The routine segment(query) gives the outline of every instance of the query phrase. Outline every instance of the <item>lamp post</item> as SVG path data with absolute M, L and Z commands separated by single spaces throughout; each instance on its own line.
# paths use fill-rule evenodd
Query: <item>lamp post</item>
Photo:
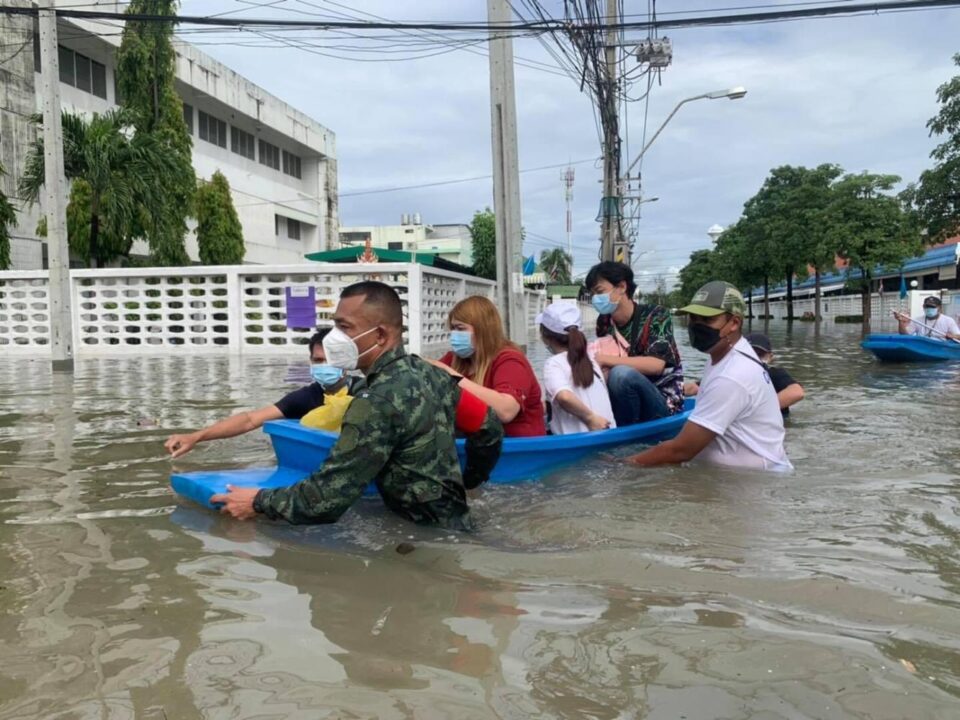
M 687 98 L 680 101 L 662 123 L 651 138 L 644 146 L 619 180 L 619 194 L 621 203 L 625 185 L 630 185 L 630 173 L 637 165 L 669 122 L 684 104 L 701 99 L 714 99 L 727 98 L 733 100 L 743 98 L 747 92 L 745 88 L 741 86 L 705 93 Z M 602 259 L 607 259 L 614 251 L 613 247 L 607 247 L 605 243 L 602 249 Z
M 701 99 L 714 99 L 727 98 L 732 100 L 741 99 L 747 94 L 747 90 L 741 86 L 728 89 L 715 91 L 694 96 L 681 100 L 674 108 L 640 152 L 628 168 L 624 175 L 627 179 L 630 172 L 637 164 L 669 122 L 684 104 Z

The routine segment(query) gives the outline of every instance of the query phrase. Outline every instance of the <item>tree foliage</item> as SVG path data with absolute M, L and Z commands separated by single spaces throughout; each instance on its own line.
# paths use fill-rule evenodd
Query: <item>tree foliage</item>
M 922 173 L 918 184 L 907 189 L 903 196 L 916 209 L 920 221 L 927 230 L 930 241 L 941 242 L 960 233 L 960 75 L 956 75 L 937 89 L 937 99 L 941 106 L 937 115 L 929 120 L 927 124 L 931 136 L 943 137 L 943 141 L 931 151 L 931 157 L 935 162 L 934 167 Z M 953 56 L 954 63 L 960 67 L 960 53 Z
M 895 175 L 864 173 L 846 175 L 834 185 L 832 201 L 825 214 L 829 241 L 836 246 L 838 255 L 847 261 L 850 268 L 860 270 L 860 278 L 851 278 L 850 284 L 867 293 L 877 267 L 896 268 L 907 258 L 918 255 L 922 250 L 922 241 L 917 225 L 899 198 L 892 194 L 893 186 L 901 180 Z
M 472 243 L 473 269 L 477 276 L 492 280 L 496 280 L 496 262 L 495 219 L 493 211 L 488 207 L 484 211 L 476 211 L 470 225 L 470 231 Z
M 124 27 L 121 44 L 117 54 L 117 82 L 121 106 L 132 113 L 137 132 L 152 135 L 168 156 L 168 170 L 154 174 L 152 187 L 148 190 L 154 197 L 154 202 L 141 204 L 151 210 L 143 216 L 142 232 L 150 246 L 154 262 L 160 265 L 184 265 L 189 263 L 184 241 L 187 230 L 186 219 L 190 213 L 196 186 L 196 179 L 191 160 L 192 141 L 183 118 L 183 106 L 174 86 L 176 57 L 172 44 L 174 22 L 128 21 Z M 175 16 L 179 5 L 178 0 L 132 0 L 127 7 L 126 13 L 170 17 Z
M 242 263 L 245 251 L 242 229 L 231 195 L 229 182 L 223 174 L 216 170 L 210 181 L 202 182 L 196 193 L 196 216 L 198 224 L 196 229 L 201 263 L 207 265 L 232 265 Z
M 0 189 L 0 270 L 5 270 L 10 268 L 11 264 L 11 252 L 10 229 L 16 222 L 16 211 L 13 205 L 9 201 L 6 195 Z M 0 179 L 6 174 L 4 167 L 0 163 Z
M 572 279 L 573 257 L 559 247 L 554 249 L 544 250 L 541 252 L 540 263 L 541 269 L 547 277 L 550 283 L 561 284 L 572 284 Z
M 171 158 L 152 135 L 135 131 L 130 113 L 121 109 L 86 118 L 66 112 L 61 115 L 65 175 L 71 186 L 67 215 L 68 242 L 71 250 L 86 261 L 101 265 L 129 253 L 133 239 L 138 236 L 144 217 L 156 211 L 158 196 L 152 192 L 155 177 L 172 172 Z M 42 133 L 38 132 L 26 159 L 24 171 L 19 180 L 19 193 L 26 202 L 35 203 L 45 182 L 44 143 Z M 35 122 L 43 122 L 38 115 Z
M 691 254 L 688 262 L 679 272 L 679 278 L 680 304 L 687 304 L 698 289 L 711 280 L 718 279 L 715 275 L 717 254 L 714 250 L 705 249 L 695 251 Z

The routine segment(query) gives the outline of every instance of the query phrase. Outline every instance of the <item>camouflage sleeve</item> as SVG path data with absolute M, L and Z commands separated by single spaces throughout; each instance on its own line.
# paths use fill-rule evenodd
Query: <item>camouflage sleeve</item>
M 501 454 L 503 435 L 503 427 L 492 408 L 487 407 L 479 426 L 471 429 L 463 428 L 466 432 L 466 463 L 463 475 L 464 486 L 468 489 L 473 489 L 487 481 Z
M 392 407 L 388 403 L 373 404 L 373 398 L 363 394 L 354 399 L 345 413 L 339 439 L 322 467 L 294 486 L 260 491 L 255 499 L 254 509 L 272 519 L 282 518 L 293 524 L 316 523 L 334 523 L 361 496 L 366 486 L 378 475 L 393 451 L 400 421 Z

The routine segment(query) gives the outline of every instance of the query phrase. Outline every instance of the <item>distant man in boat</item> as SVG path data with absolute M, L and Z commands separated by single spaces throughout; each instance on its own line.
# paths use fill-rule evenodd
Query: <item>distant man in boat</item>
M 940 298 L 933 296 L 928 296 L 923 303 L 924 315 L 916 318 L 911 318 L 905 314 L 894 311 L 893 315 L 899 322 L 899 334 L 941 339 L 960 340 L 960 327 L 952 317 L 942 314 L 941 310 L 942 304 Z
M 322 342 L 332 328 L 323 328 L 311 337 L 308 344 L 310 355 L 312 383 L 287 394 L 274 404 L 252 410 L 242 412 L 220 420 L 195 432 L 170 435 L 163 447 L 175 458 L 181 457 L 201 442 L 238 436 L 260 428 L 267 421 L 283 419 L 299 420 L 312 411 L 324 404 L 326 395 L 334 395 L 346 387 L 351 394 L 355 393 L 357 385 L 362 383 L 361 378 L 348 378 L 342 369 L 331 367 L 327 362 Z
M 406 354 L 402 344 L 403 319 L 400 298 L 392 288 L 380 282 L 364 281 L 344 288 L 334 315 L 335 328 L 323 341 L 327 362 L 346 371 L 360 368 L 368 381 L 345 412 L 340 436 L 322 467 L 294 486 L 272 490 L 229 487 L 227 493 L 211 497 L 211 502 L 224 504 L 222 511 L 243 520 L 259 514 L 293 523 L 333 523 L 359 498 L 370 481 L 374 481 L 387 508 L 414 522 L 461 530 L 472 529 L 465 491 L 484 483 L 498 460 L 504 431 L 494 412 L 481 401 L 459 389 L 456 379 L 416 356 Z M 455 442 L 455 426 L 466 434 L 466 468 L 461 472 Z
M 688 315 L 688 332 L 691 346 L 710 356 L 697 396 L 696 407 L 676 438 L 661 443 L 627 459 L 630 463 L 642 466 L 677 464 L 697 459 L 722 465 L 763 470 L 785 471 L 793 468 L 784 449 L 784 426 L 776 394 L 768 371 L 741 332 L 746 306 L 740 291 L 725 281 L 713 281 L 700 288 L 694 295 L 690 304 L 679 311 Z

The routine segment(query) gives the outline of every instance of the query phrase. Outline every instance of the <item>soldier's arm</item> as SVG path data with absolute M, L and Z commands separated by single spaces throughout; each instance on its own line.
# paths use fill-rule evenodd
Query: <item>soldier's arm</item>
M 466 391 L 462 391 L 458 400 L 456 423 L 457 429 L 466 436 L 466 466 L 463 473 L 464 486 L 468 489 L 472 489 L 487 481 L 501 454 L 503 435 L 503 427 L 495 412 L 480 399 Z
M 362 393 L 352 401 L 345 414 L 339 439 L 322 467 L 300 482 L 290 487 L 259 491 L 254 501 L 254 509 L 273 519 L 282 518 L 293 524 L 310 523 L 334 523 L 361 496 L 367 484 L 375 478 L 389 459 L 396 442 L 398 423 L 395 410 L 384 402 L 374 408 L 373 399 Z

